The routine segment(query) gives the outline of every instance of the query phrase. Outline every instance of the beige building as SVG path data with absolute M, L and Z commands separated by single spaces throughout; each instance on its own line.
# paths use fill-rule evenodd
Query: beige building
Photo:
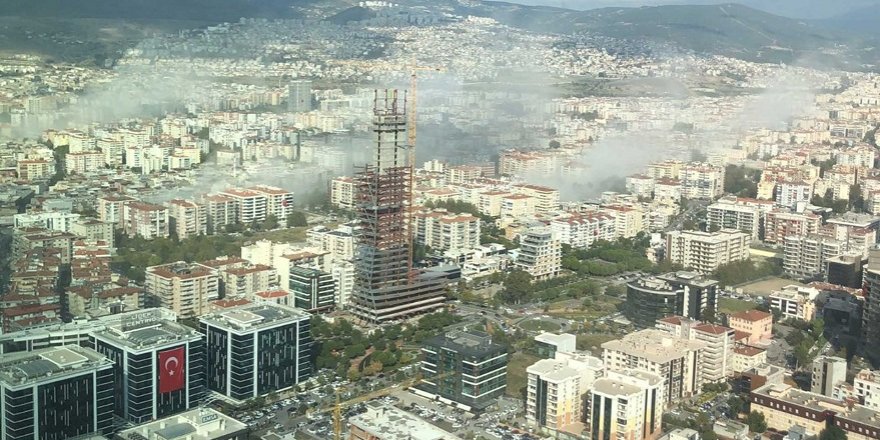
M 182 240 L 191 236 L 204 235 L 207 233 L 207 211 L 205 207 L 193 201 L 180 199 L 175 199 L 168 202 L 168 207 L 170 223 L 170 230 L 174 232 L 178 238 Z
M 741 373 L 767 363 L 767 355 L 766 350 L 755 347 L 742 345 L 734 347 L 731 359 L 731 371 L 735 373 Z
M 355 196 L 356 188 L 355 181 L 350 177 L 339 177 L 331 180 L 330 200 L 332 205 L 338 208 L 348 210 L 353 210 L 355 207 Z
M 68 299 L 69 311 L 75 317 L 86 317 L 88 312 L 94 312 L 98 315 L 108 313 L 113 310 L 124 311 L 131 311 L 139 309 L 142 302 L 142 297 L 143 289 L 131 286 L 122 286 L 111 288 L 104 290 L 94 291 L 86 286 L 82 286 L 86 288 L 71 288 L 66 294 Z
M 539 213 L 548 213 L 559 209 L 560 201 L 559 191 L 553 188 L 542 186 L 526 184 L 518 184 L 511 187 L 512 191 L 516 193 L 532 197 L 535 199 L 535 211 Z
M 725 171 L 723 167 L 700 163 L 694 163 L 683 166 L 680 170 L 678 177 L 681 184 L 682 197 L 689 199 L 714 199 L 719 197 L 723 194 L 724 178 Z
M 479 194 L 479 204 L 478 206 L 480 213 L 494 217 L 500 217 L 502 209 L 503 201 L 505 196 L 509 195 L 509 193 L 504 191 L 490 190 L 491 191 L 486 191 Z
M 735 330 L 749 335 L 747 342 L 749 344 L 757 344 L 772 339 L 773 315 L 769 313 L 757 310 L 749 310 L 729 315 L 728 320 L 728 325 Z
M 865 369 L 860 371 L 856 376 L 854 380 L 854 393 L 859 399 L 860 403 L 875 411 L 880 411 L 880 372 Z
M 115 247 L 114 225 L 111 223 L 89 218 L 84 219 L 80 218 L 71 223 L 70 232 L 78 236 L 87 240 L 103 241 L 107 243 L 110 248 Z
M 109 195 L 98 198 L 98 217 L 100 221 L 112 224 L 117 229 L 124 229 L 124 209 L 127 204 L 138 200 L 129 196 L 115 195 Z
M 219 298 L 219 280 L 218 271 L 202 264 L 179 262 L 146 268 L 146 294 L 156 298 L 161 306 L 170 309 L 182 319 L 197 317 L 209 312 L 209 302 Z
M 72 153 L 74 152 L 68 153 L 65 157 L 65 169 L 68 174 L 92 174 L 104 167 L 104 153 L 99 151 L 82 151 L 84 152 Z
M 526 420 L 532 425 L 552 431 L 563 431 L 575 433 L 584 413 L 583 398 L 596 379 L 603 375 L 602 360 L 585 354 L 565 352 L 559 351 L 554 359 L 542 359 L 527 368 Z
M 26 159 L 24 160 L 19 160 L 16 165 L 19 179 L 29 181 L 42 180 L 47 179 L 55 173 L 54 164 L 50 161 L 43 159 Z
M 429 246 L 436 251 L 449 251 L 453 252 L 477 248 L 480 244 L 480 233 L 481 229 L 480 219 L 470 214 L 453 214 L 443 210 L 423 211 L 414 214 L 414 238 L 416 243 Z
M 700 367 L 704 383 L 717 383 L 725 381 L 732 373 L 732 360 L 735 341 L 735 332 L 732 328 L 701 322 L 678 316 L 672 316 L 657 321 L 656 327 L 679 338 L 700 341 L 705 343 L 701 358 Z
M 587 394 L 585 407 L 586 438 L 603 439 L 650 440 L 659 438 L 662 433 L 661 424 L 664 407 L 664 378 L 658 374 L 637 370 L 626 370 L 624 371 L 609 371 L 607 377 L 600 378 L 595 381 Z
M 620 339 L 602 343 L 604 366 L 611 371 L 618 371 L 630 369 L 639 369 L 658 374 L 666 379 L 664 396 L 671 402 L 699 394 L 703 380 L 700 366 L 702 353 L 706 346 L 705 342 L 677 338 L 663 331 L 655 329 L 647 329 L 628 334 Z
M 847 368 L 847 362 L 844 358 L 829 356 L 819 356 L 813 362 L 811 380 L 811 392 L 829 397 L 833 396 L 835 387 L 840 384 L 846 382 Z
M 668 259 L 672 262 L 704 274 L 711 273 L 720 266 L 730 263 L 749 259 L 749 249 L 751 241 L 751 235 L 737 230 L 724 229 L 716 232 L 690 231 L 670 231 L 666 237 Z
M 561 243 L 548 228 L 537 228 L 526 231 L 520 238 L 520 246 L 515 263 L 518 269 L 526 271 L 536 280 L 552 278 L 558 276 L 561 269 L 561 262 L 562 258 Z
M 803 278 L 823 277 L 826 272 L 828 260 L 844 254 L 847 250 L 846 242 L 827 237 L 812 234 L 805 236 L 787 235 L 784 240 L 783 257 L 783 269 L 790 277 Z
M 257 292 L 268 291 L 276 286 L 278 277 L 274 268 L 266 265 L 259 265 L 243 264 L 232 267 L 228 267 L 219 271 L 221 283 L 221 291 L 226 298 L 245 298 L 252 299 Z
M 124 206 L 124 231 L 130 237 L 140 236 L 145 239 L 162 238 L 167 238 L 170 234 L 168 209 L 166 207 L 142 202 L 130 202 Z
M 241 206 L 238 200 L 234 198 L 222 195 L 212 195 L 204 197 L 204 205 L 206 209 L 207 221 L 207 231 L 214 233 L 223 232 L 228 225 L 239 223 L 239 213 Z

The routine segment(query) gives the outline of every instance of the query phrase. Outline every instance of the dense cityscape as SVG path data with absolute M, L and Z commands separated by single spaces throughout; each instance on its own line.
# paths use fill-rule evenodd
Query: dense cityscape
M 111 56 L 86 62 L 13 47 L 0 49 L 0 440 L 118 439 L 123 440 L 538 440 L 880 440 L 880 173 L 876 135 L 880 122 L 880 75 L 871 64 L 846 69 L 827 60 L 847 51 L 843 44 L 825 50 L 823 62 L 762 60 L 698 51 L 663 41 L 531 28 L 413 0 L 367 0 L 334 10 L 330 1 L 316 1 L 302 18 L 256 17 L 153 32 Z M 34 30 L 26 38 L 51 40 L 69 53 L 88 43 Z M 460 8 L 480 6 L 480 1 L 456 0 Z

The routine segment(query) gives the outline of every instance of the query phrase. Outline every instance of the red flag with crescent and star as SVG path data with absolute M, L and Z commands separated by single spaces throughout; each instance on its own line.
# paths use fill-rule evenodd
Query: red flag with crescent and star
M 159 393 L 165 393 L 172 392 L 181 389 L 185 386 L 185 350 L 183 346 L 158 353 L 159 383 Z

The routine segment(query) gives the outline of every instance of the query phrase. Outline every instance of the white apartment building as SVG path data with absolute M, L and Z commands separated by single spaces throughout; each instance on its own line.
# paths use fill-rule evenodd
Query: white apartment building
M 99 151 L 82 151 L 84 152 L 72 153 L 68 153 L 65 157 L 65 169 L 68 174 L 83 174 L 85 175 L 92 174 L 104 167 L 104 153 Z
M 169 235 L 169 217 L 167 207 L 141 202 L 130 202 L 124 206 L 123 215 L 125 233 L 130 237 L 140 236 L 146 239 L 161 238 L 167 238 Z
M 116 229 L 123 229 L 124 225 L 124 207 L 130 203 L 138 200 L 129 196 L 115 195 L 102 196 L 98 198 L 98 217 L 101 221 L 113 224 Z
M 698 341 L 706 343 L 700 359 L 700 366 L 702 377 L 704 383 L 719 383 L 725 381 L 733 372 L 733 360 L 735 341 L 735 332 L 732 328 L 701 322 L 678 316 L 672 316 L 658 320 L 656 327 L 679 338 Z
M 809 183 L 801 181 L 782 181 L 776 183 L 774 194 L 774 199 L 778 205 L 793 208 L 799 204 L 809 203 L 812 197 L 813 191 L 813 186 Z
M 455 252 L 477 248 L 480 244 L 481 223 L 480 219 L 470 214 L 454 214 L 441 210 L 417 212 L 413 217 L 415 222 L 414 237 L 416 243 L 431 247 L 431 250 Z
M 750 206 L 727 202 L 722 199 L 708 206 L 707 211 L 708 226 L 710 230 L 725 229 L 739 230 L 747 233 L 751 236 L 752 240 L 758 240 L 763 218 L 762 212 L 755 206 Z
M 844 358 L 829 356 L 819 356 L 813 362 L 811 380 L 811 392 L 829 397 L 833 397 L 834 389 L 838 384 L 846 382 L 847 362 Z
M 853 386 L 855 394 L 859 399 L 860 403 L 870 409 L 876 411 L 880 411 L 880 371 L 873 371 L 865 369 L 860 371 L 855 377 Z
M 603 343 L 603 360 L 606 370 L 615 371 L 638 369 L 660 375 L 666 379 L 666 389 L 664 394 L 669 402 L 699 394 L 703 381 L 701 363 L 701 355 L 707 344 L 701 341 L 677 338 L 661 330 L 653 329 L 646 329 L 629 334 L 620 339 Z
M 259 185 L 248 189 L 258 192 L 266 198 L 266 216 L 274 215 L 281 225 L 286 224 L 287 216 L 293 212 L 294 208 L 294 197 L 293 193 L 284 189 L 276 187 L 264 185 Z
M 689 199 L 713 199 L 721 196 L 723 192 L 724 176 L 725 172 L 723 167 L 700 163 L 694 163 L 683 166 L 680 171 L 678 177 L 681 187 L 682 197 Z
M 255 222 L 261 222 L 265 220 L 268 214 L 268 201 L 266 197 L 263 193 L 252 189 L 230 188 L 220 193 L 220 195 L 228 197 L 236 201 L 239 208 L 238 215 L 238 222 L 245 224 L 249 224 Z M 285 219 L 279 218 L 279 223 Z
M 602 240 L 613 241 L 616 237 L 616 221 L 615 217 L 609 214 L 601 212 L 586 212 L 588 213 L 574 214 L 568 217 L 560 217 L 555 219 L 550 222 L 550 227 L 554 234 L 560 239 L 561 243 L 570 245 L 574 248 L 589 248 L 592 244 L 598 240 Z
M 333 262 L 344 261 L 353 261 L 355 245 L 353 226 L 344 225 L 332 230 L 324 226 L 317 226 L 310 229 L 307 233 L 307 240 L 310 246 L 319 248 L 328 253 Z
M 519 252 L 516 258 L 515 264 L 518 269 L 526 271 L 536 280 L 552 278 L 558 276 L 561 269 L 561 262 L 562 258 L 561 243 L 548 228 L 534 228 L 521 235 Z
M 671 231 L 666 235 L 667 247 L 667 258 L 672 262 L 705 274 L 710 273 L 722 265 L 748 259 L 751 240 L 751 235 L 737 230 L 723 229 L 716 232 L 690 231 Z
M 72 225 L 80 218 L 80 214 L 62 211 L 45 211 L 41 212 L 16 214 L 13 215 L 13 222 L 14 228 L 30 228 L 35 227 L 57 231 L 66 232 L 71 232 Z
M 846 252 L 847 247 L 845 242 L 812 234 L 807 236 L 793 235 L 786 236 L 784 240 L 783 257 L 783 269 L 789 276 L 801 278 L 820 278 L 825 275 L 827 268 L 827 261 Z
M 770 307 L 780 310 L 785 318 L 800 319 L 810 321 L 814 319 L 816 312 L 816 306 L 815 301 L 820 293 L 818 289 L 810 287 L 793 285 L 784 286 L 782 290 L 776 290 L 769 293 Z

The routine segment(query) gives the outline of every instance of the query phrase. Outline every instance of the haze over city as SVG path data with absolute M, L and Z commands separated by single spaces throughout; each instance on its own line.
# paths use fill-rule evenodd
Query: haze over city
M 880 124 L 880 4 L 875 0 L 678 0 L 514 0 L 6 0 L 0 8 L 0 439 L 296 440 L 880 440 L 880 179 L 877 134 Z

